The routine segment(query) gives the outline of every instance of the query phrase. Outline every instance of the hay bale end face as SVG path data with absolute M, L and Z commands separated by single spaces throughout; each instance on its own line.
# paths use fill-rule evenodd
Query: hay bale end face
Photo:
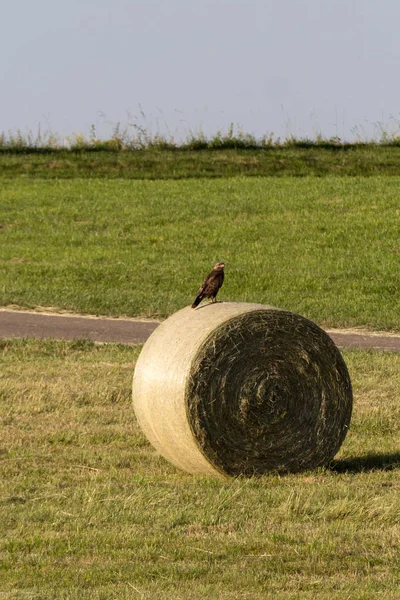
M 350 378 L 342 356 L 330 337 L 314 323 L 299 315 L 267 306 L 243 303 L 215 303 L 196 309 L 184 308 L 162 323 L 146 342 L 136 365 L 133 381 L 133 402 L 138 421 L 148 439 L 163 456 L 179 468 L 188 472 L 230 476 L 253 476 L 271 471 L 294 472 L 312 469 L 330 463 L 345 439 L 350 422 L 352 406 L 352 394 Z

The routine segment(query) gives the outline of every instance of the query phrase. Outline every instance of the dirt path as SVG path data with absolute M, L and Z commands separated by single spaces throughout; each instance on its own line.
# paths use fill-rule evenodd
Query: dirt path
M 36 312 L 4 309 L 0 309 L 0 337 L 7 338 L 20 338 L 24 337 L 43 338 L 51 338 L 65 340 L 87 339 L 98 342 L 113 342 L 127 344 L 133 344 L 144 343 L 149 336 L 159 325 L 159 321 L 130 319 L 126 318 L 110 318 Z M 400 334 L 381 332 L 372 332 L 360 329 L 342 330 L 331 329 L 327 331 L 337 345 L 342 348 L 359 348 L 392 351 L 400 351 Z
M 159 325 L 159 321 L 150 321 L 130 319 L 121 319 L 73 315 L 67 314 L 53 314 L 38 312 L 19 311 L 0 309 L 0 337 L 7 338 L 12 338 L 16 337 L 51 338 L 62 340 L 80 340 L 87 339 L 98 342 L 112 342 L 128 344 L 134 344 L 143 343 L 155 329 Z

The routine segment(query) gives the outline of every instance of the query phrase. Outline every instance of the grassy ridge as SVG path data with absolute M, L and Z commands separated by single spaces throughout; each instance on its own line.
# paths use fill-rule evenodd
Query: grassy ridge
M 262 302 L 300 313 L 322 324 L 332 326 L 364 326 L 398 330 L 400 307 L 398 272 L 400 245 L 398 233 L 398 202 L 399 178 L 240 178 L 209 180 L 155 181 L 97 180 L 76 179 L 70 181 L 4 180 L 0 193 L 1 278 L 0 305 L 16 304 L 27 307 L 52 306 L 87 313 L 164 317 L 191 302 L 203 277 L 216 259 L 226 260 L 226 281 L 220 295 L 222 300 Z
M 167 149 L 121 150 L 117 151 L 89 149 L 85 148 L 77 151 L 47 149 L 8 151 L 0 152 L 0 178 L 20 177 L 53 179 L 82 177 L 92 178 L 161 179 L 206 178 L 242 176 L 307 176 L 348 175 L 346 176 L 400 175 L 400 145 L 377 145 L 372 144 L 340 146 L 296 143 L 291 145 L 266 147 L 262 149 L 246 148 L 197 149 Z
M 332 469 L 282 477 L 271 475 L 252 480 L 221 481 L 181 473 L 155 454 L 137 427 L 131 406 L 130 383 L 139 348 L 83 343 L 15 341 L 2 343 L 0 390 L 0 461 L 1 595 L 5 598 L 79 599 L 130 598 L 237 600 L 333 598 L 397 600 L 399 579 L 400 471 L 399 425 L 400 355 L 359 352 L 345 352 L 355 392 L 355 405 L 351 429 Z

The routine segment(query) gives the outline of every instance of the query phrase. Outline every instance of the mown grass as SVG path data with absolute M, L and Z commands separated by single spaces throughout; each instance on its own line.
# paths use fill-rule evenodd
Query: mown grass
M 2 598 L 85 599 L 125 598 L 230 599 L 296 598 L 398 599 L 400 564 L 400 462 L 399 429 L 400 355 L 350 351 L 345 353 L 356 396 L 351 429 L 332 468 L 302 474 L 221 481 L 182 473 L 157 456 L 138 429 L 131 406 L 131 376 L 140 348 L 75 342 L 2 341 L 0 391 L 0 493 L 1 561 L 0 594 Z
M 311 176 L 344 175 L 349 176 L 400 175 L 400 143 L 389 145 L 366 144 L 360 145 L 353 144 L 344 145 L 309 143 L 305 141 L 281 146 L 267 146 L 263 148 L 225 146 L 205 149 L 180 148 L 172 149 L 147 148 L 143 150 L 98 149 L 85 147 L 77 150 L 55 150 L 51 148 L 22 148 L 11 152 L 0 147 L 0 178 L 12 177 L 58 179 L 84 178 L 167 179 L 231 177 L 238 176 Z
M 261 302 L 298 312 L 325 326 L 362 326 L 399 330 L 400 297 L 398 272 L 400 249 L 398 230 L 399 209 L 398 194 L 400 179 L 395 177 L 348 178 L 340 177 L 310 178 L 245 178 L 166 181 L 86 180 L 4 180 L 0 193 L 1 276 L 0 281 L 0 305 L 14 304 L 25 307 L 51 306 L 69 310 L 95 314 L 164 317 L 191 302 L 203 277 L 218 258 L 226 262 L 226 281 L 220 293 L 220 300 Z

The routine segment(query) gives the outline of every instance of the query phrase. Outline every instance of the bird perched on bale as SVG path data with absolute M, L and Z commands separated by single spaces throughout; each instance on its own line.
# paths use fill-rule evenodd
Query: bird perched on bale
M 222 262 L 217 262 L 214 266 L 212 271 L 206 276 L 202 284 L 192 305 L 192 308 L 196 308 L 204 298 L 211 298 L 213 302 L 216 301 L 216 297 L 218 292 L 222 285 L 224 280 L 224 270 L 225 264 Z

